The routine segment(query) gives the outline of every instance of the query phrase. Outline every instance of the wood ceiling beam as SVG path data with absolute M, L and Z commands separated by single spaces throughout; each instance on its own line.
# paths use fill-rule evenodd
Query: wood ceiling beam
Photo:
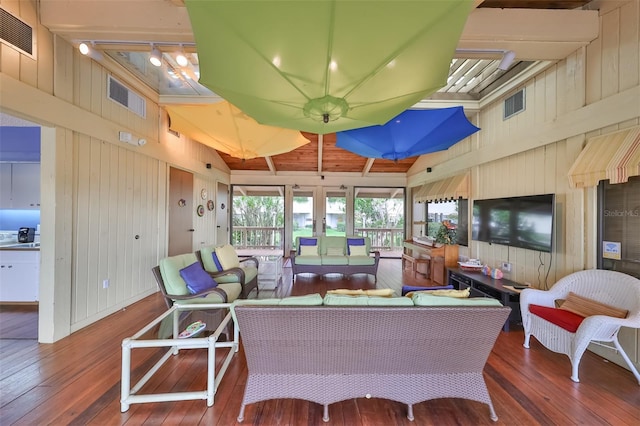
M 516 60 L 561 60 L 581 47 L 585 46 L 599 36 L 599 20 L 598 11 L 586 10 L 530 9 L 513 9 L 477 8 L 470 14 L 458 44 L 458 49 L 511 50 L 516 52 Z
M 321 174 L 323 170 L 323 143 L 324 137 L 323 139 L 324 134 L 319 134 L 318 137 L 318 165 L 317 169 L 319 174 Z
M 362 173 L 363 177 L 364 176 L 368 175 L 369 172 L 374 163 L 375 159 L 373 158 L 368 158 Z
M 275 175 L 277 172 L 277 170 L 271 156 L 268 156 L 264 157 L 267 164 L 271 173 Z

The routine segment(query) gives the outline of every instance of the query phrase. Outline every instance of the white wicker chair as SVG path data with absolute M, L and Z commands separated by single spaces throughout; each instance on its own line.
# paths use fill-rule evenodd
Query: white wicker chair
M 525 289 L 520 296 L 521 311 L 525 336 L 524 347 L 529 348 L 530 339 L 532 335 L 549 350 L 567 355 L 570 359 L 572 366 L 571 380 L 579 383 L 578 368 L 582 355 L 592 341 L 601 342 L 612 342 L 617 350 L 626 362 L 640 384 L 640 375 L 618 341 L 618 333 L 621 327 L 640 328 L 640 280 L 623 273 L 605 270 L 587 270 L 573 273 L 561 279 L 549 290 Z M 623 319 L 600 315 L 588 316 L 580 325 L 574 334 L 529 312 L 529 305 L 533 304 L 554 308 L 556 299 L 564 299 L 570 291 L 582 296 L 619 308 L 628 309 L 629 315 Z

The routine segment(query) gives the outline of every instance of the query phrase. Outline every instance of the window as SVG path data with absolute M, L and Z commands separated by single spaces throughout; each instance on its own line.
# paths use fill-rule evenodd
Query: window
M 439 229 L 442 225 L 443 221 L 449 221 L 451 227 L 455 228 L 456 240 L 456 244 L 464 246 L 468 246 L 468 200 L 464 199 L 442 202 L 429 202 L 426 207 L 427 223 L 427 235 L 435 239 Z
M 598 188 L 598 201 L 599 205 L 598 226 L 598 268 L 602 269 L 619 271 L 640 278 L 640 176 L 630 177 L 627 183 L 611 184 L 607 181 L 600 181 Z

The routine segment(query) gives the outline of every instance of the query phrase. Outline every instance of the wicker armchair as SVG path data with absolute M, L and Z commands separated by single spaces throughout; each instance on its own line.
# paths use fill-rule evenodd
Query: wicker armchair
M 604 345 L 619 352 L 640 384 L 640 375 L 618 341 L 618 333 L 621 327 L 640 328 L 640 280 L 623 273 L 605 270 L 587 270 L 573 273 L 561 279 L 548 291 L 529 289 L 523 290 L 520 297 L 521 311 L 525 337 L 523 346 L 529 349 L 530 337 L 534 336 L 542 345 L 553 352 L 565 354 L 570 358 L 572 369 L 571 379 L 575 382 L 579 382 L 578 369 L 581 357 L 591 342 L 611 342 L 615 347 Z M 575 332 L 570 332 L 530 312 L 530 304 L 553 308 L 556 300 L 566 298 L 570 292 L 609 305 L 628 310 L 627 318 L 616 318 L 603 315 L 588 316 L 582 321 Z

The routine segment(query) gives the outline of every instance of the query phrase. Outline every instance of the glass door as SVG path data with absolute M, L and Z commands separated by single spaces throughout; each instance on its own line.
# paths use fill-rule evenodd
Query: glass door
M 342 188 L 324 188 L 324 199 L 322 217 L 322 234 L 329 236 L 346 236 L 347 222 L 347 199 L 346 188 L 340 187 Z
M 243 256 L 282 254 L 284 250 L 284 188 L 279 186 L 261 186 L 233 185 L 232 190 L 232 218 L 231 243 L 236 249 L 238 255 Z
M 404 188 L 388 188 L 356 187 L 354 196 L 354 235 L 370 236 L 372 249 L 379 250 L 382 257 L 401 257 L 403 249 L 405 222 Z
M 292 189 L 293 191 L 293 203 L 292 210 L 291 243 L 295 250 L 296 237 L 311 237 L 317 235 L 317 229 L 315 208 L 315 187 L 301 187 L 295 184 Z

